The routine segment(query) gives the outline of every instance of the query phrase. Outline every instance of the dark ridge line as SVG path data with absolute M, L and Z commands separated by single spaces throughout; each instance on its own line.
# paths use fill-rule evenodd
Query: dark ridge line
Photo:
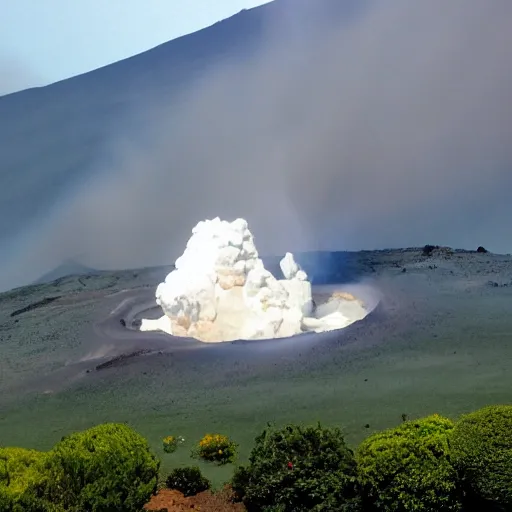
M 17 310 L 13 311 L 10 315 L 10 317 L 14 317 L 19 315 L 30 311 L 47 305 L 61 298 L 60 294 L 59 296 L 46 297 L 39 301 L 32 303 L 27 306 Z
M 146 349 L 142 349 L 126 354 L 122 354 L 94 367 L 96 371 L 100 371 L 104 369 L 110 368 L 127 360 L 151 353 L 153 351 Z

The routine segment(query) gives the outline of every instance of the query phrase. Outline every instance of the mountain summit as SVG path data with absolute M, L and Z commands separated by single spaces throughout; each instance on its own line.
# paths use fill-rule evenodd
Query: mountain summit
M 465 0 L 423 2 L 362 0 L 276 0 L 119 62 L 54 84 L 0 97 L 0 260 L 3 270 L 0 289 L 29 282 L 76 254 L 84 255 L 83 264 L 98 269 L 134 268 L 170 264 L 178 257 L 192 227 L 204 218 L 247 219 L 263 256 L 306 251 L 418 246 L 434 240 L 438 245 L 464 247 L 488 246 L 494 253 L 512 251 L 507 219 L 511 218 L 512 156 L 512 62 L 510 58 L 512 3 Z

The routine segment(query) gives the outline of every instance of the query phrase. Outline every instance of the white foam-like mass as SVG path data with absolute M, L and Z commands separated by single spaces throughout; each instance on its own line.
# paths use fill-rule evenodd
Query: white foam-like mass
M 312 289 L 307 275 L 299 266 L 291 253 L 286 253 L 280 264 L 285 279 L 278 279 L 267 270 L 259 256 L 247 222 L 239 218 L 231 223 L 217 218 L 200 222 L 194 227 L 184 253 L 176 260 L 175 268 L 156 289 L 156 301 L 164 313 L 164 317 L 155 321 L 142 320 L 141 330 L 161 330 L 175 335 L 192 337 L 207 341 L 228 341 L 238 339 L 265 339 L 291 336 L 310 330 L 321 331 L 343 327 L 352 322 L 339 311 L 329 311 L 325 319 L 312 317 L 313 310 Z

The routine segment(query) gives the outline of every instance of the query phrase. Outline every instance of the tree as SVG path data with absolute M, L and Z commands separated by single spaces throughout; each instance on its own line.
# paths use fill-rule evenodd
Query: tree
M 406 421 L 398 427 L 374 434 L 365 440 L 360 446 L 356 454 L 362 499 L 365 510 L 384 510 L 392 512 L 457 511 L 461 508 L 457 474 L 450 461 L 448 439 L 455 425 L 450 420 L 437 415 L 433 415 L 425 418 L 413 421 Z
M 512 405 L 495 405 L 484 408 L 462 417 L 456 424 L 451 439 L 451 447 L 453 462 L 460 474 L 467 497 L 468 508 L 472 508 L 480 510 L 512 510 Z
M 248 466 L 238 468 L 235 473 L 232 484 L 234 492 L 244 503 L 249 511 L 256 510 L 278 510 L 282 512 L 353 510 L 356 506 L 356 465 L 352 451 L 346 446 L 342 432 L 338 429 L 323 428 L 320 424 L 316 427 L 308 426 L 289 425 L 281 429 L 267 428 L 255 439 L 255 446 L 251 453 Z

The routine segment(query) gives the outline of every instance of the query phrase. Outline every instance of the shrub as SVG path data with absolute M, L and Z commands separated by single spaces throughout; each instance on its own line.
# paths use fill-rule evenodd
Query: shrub
M 166 486 L 170 489 L 174 489 L 183 493 L 186 497 L 195 495 L 201 492 L 208 490 L 210 487 L 210 483 L 208 479 L 203 476 L 199 468 L 195 466 L 193 467 L 177 468 L 172 471 L 166 480 Z
M 0 448 L 0 510 L 16 512 L 56 512 L 61 509 L 47 502 L 39 496 L 37 490 L 43 478 L 43 465 L 45 454 L 41 452 L 19 448 Z
M 439 248 L 439 246 L 436 246 L 428 244 L 423 247 L 423 256 L 430 256 L 436 248 Z
M 361 444 L 356 455 L 362 499 L 365 510 L 408 511 L 455 511 L 460 509 L 460 496 L 456 472 L 450 461 L 448 439 L 454 427 L 453 422 L 436 414 L 416 421 L 406 421 L 396 428 L 391 429 L 372 435 Z
M 229 463 L 235 460 L 237 453 L 237 444 L 232 441 L 226 436 L 218 434 L 207 434 L 202 438 L 193 454 L 194 457 L 202 459 L 209 462 L 214 462 L 220 465 Z
M 163 448 L 166 453 L 174 453 L 177 449 L 179 444 L 181 444 L 184 440 L 182 437 L 168 436 L 163 439 Z
M 130 427 L 120 424 L 103 424 L 80 433 L 76 433 L 62 439 L 48 454 L 45 465 L 47 474 L 43 487 L 44 496 L 50 501 L 61 505 L 68 511 L 75 512 L 88 510 L 98 512 L 109 511 L 138 512 L 156 490 L 159 463 L 149 450 L 147 441 Z
M 235 472 L 232 483 L 233 489 L 239 500 L 243 501 L 248 510 L 272 510 L 284 512 L 350 510 L 355 506 L 355 496 L 356 466 L 352 451 L 346 446 L 342 433 L 339 429 L 322 428 L 319 423 L 317 427 L 290 425 L 280 429 L 267 428 L 255 439 L 255 446 L 251 453 L 248 466 L 238 468 Z
M 498 510 L 512 510 L 512 405 L 486 407 L 463 417 L 456 423 L 451 440 L 451 448 L 453 461 L 461 476 L 468 500 L 477 510 L 489 510 L 493 507 Z

